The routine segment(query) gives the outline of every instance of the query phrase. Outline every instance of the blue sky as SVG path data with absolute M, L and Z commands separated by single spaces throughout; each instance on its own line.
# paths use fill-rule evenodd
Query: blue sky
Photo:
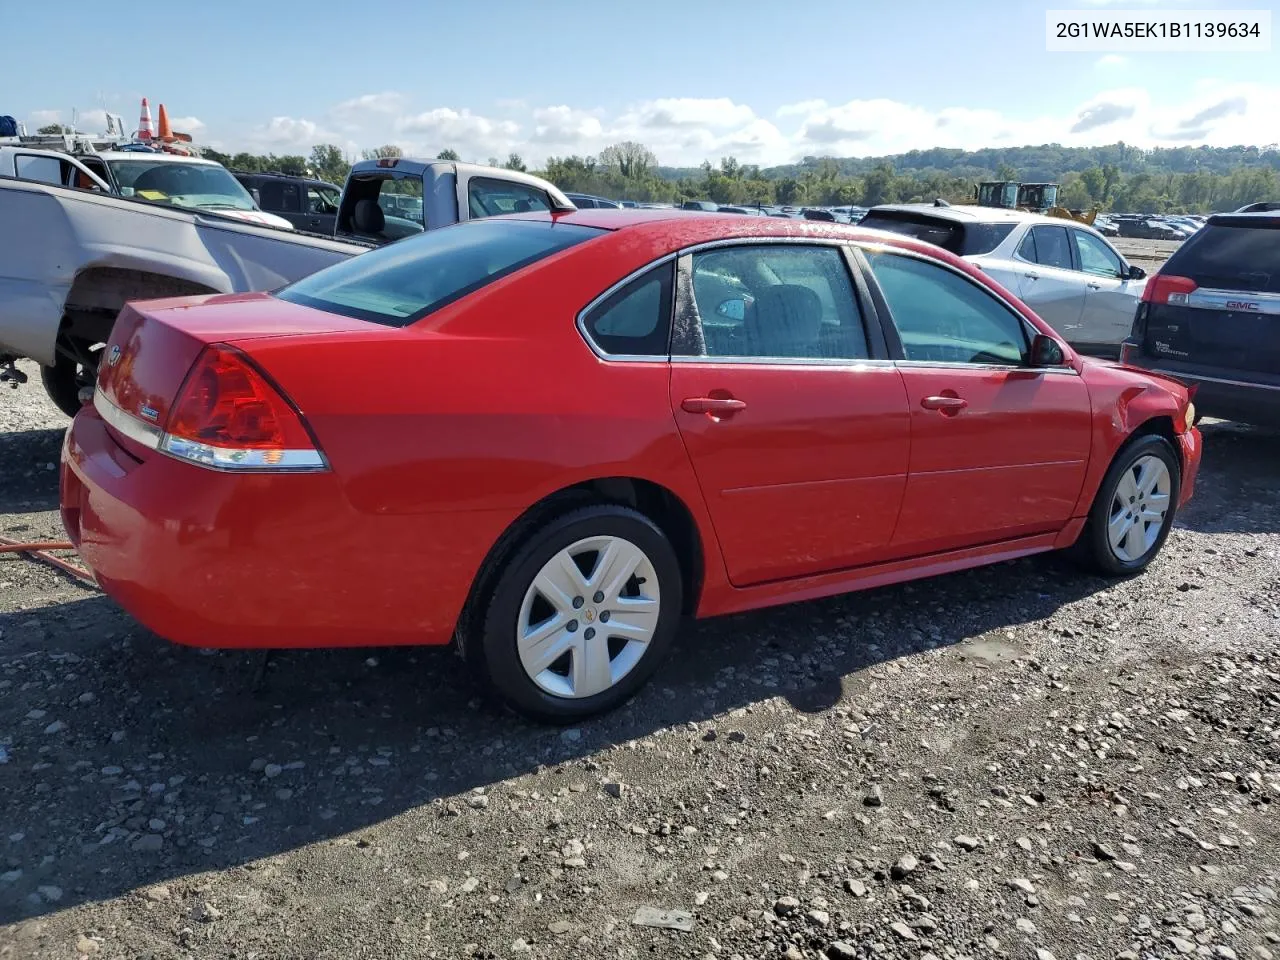
M 549 155 L 588 154 L 620 139 L 640 139 L 668 164 L 693 164 L 732 153 L 744 162 L 779 163 L 810 154 L 867 156 L 933 146 L 973 147 L 1030 143 L 1259 144 L 1280 142 L 1280 49 L 1268 54 L 1133 53 L 1122 56 L 1044 51 L 1044 15 L 1046 8 L 1268 8 L 1261 0 L 1040 0 L 809 0 L 805 3 L 749 0 L 648 0 L 642 3 L 482 0 L 365 5 L 323 0 L 302 5 L 226 0 L 217 3 L 134 0 L 116 5 L 70 0 L 70 4 L 6 3 L 6 79 L 0 91 L 0 110 L 30 124 L 68 120 L 76 107 L 81 129 L 101 129 L 103 108 L 122 115 L 133 130 L 141 95 L 165 103 L 178 128 L 219 149 L 304 153 L 315 143 L 334 141 L 350 152 L 388 142 L 431 156 L 447 146 L 478 160 L 516 150 L 536 164 Z

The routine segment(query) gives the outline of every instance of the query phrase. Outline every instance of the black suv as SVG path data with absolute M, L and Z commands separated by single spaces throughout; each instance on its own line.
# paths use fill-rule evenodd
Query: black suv
M 233 172 L 235 177 L 253 196 L 262 210 L 286 218 L 299 230 L 333 236 L 335 229 L 341 188 L 324 181 L 275 173 Z
M 1213 215 L 1202 229 L 1185 241 L 1146 286 L 1129 338 L 1122 343 L 1121 362 L 1169 374 L 1197 388 L 1193 401 L 1199 413 L 1259 425 L 1280 426 L 1280 211 Z

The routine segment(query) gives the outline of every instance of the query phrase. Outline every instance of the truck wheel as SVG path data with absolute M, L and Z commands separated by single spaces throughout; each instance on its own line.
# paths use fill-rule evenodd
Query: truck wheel
M 57 407 L 69 417 L 74 417 L 83 404 L 81 390 L 92 390 L 96 379 L 97 369 L 96 361 L 102 346 L 95 346 L 89 354 L 93 362 L 88 366 L 62 354 L 57 355 L 54 366 L 41 366 L 42 382 L 47 394 Z

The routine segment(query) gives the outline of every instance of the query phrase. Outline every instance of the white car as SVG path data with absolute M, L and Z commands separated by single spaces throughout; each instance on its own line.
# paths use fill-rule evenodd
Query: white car
M 1075 221 L 1003 209 L 967 205 L 907 204 L 876 206 L 860 221 L 860 227 L 887 230 L 933 243 L 973 263 L 1019 297 L 1082 353 L 1118 357 L 1120 342 L 1130 333 L 1136 309 L 1146 284 L 1145 271 L 1128 263 L 1097 230 Z
M 129 150 L 106 150 L 74 154 L 20 144 L 16 146 L 0 146 L 0 175 L 61 186 L 98 190 L 121 196 L 217 215 L 284 230 L 294 230 L 293 224 L 284 218 L 261 210 L 247 190 L 222 165 L 207 159 L 170 153 Z

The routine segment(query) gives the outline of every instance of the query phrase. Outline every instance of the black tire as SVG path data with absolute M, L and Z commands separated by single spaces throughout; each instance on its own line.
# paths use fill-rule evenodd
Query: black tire
M 87 366 L 59 352 L 53 366 L 41 366 L 41 378 L 46 393 L 58 408 L 69 417 L 75 417 L 83 404 L 80 398 L 80 390 L 85 387 L 91 387 L 96 383 L 97 365 Z M 92 353 L 95 360 L 100 353 L 101 346 Z
M 1122 447 L 1103 479 L 1076 549 L 1077 557 L 1094 572 L 1114 577 L 1135 575 L 1145 570 L 1160 552 L 1175 520 L 1180 491 L 1181 469 L 1179 458 L 1167 439 L 1157 435 L 1143 435 Z M 1118 485 L 1127 472 L 1133 469 L 1138 460 L 1149 456 L 1159 457 L 1168 468 L 1171 482 L 1168 506 L 1158 536 L 1144 554 L 1136 560 L 1124 560 L 1114 552 L 1109 541 L 1108 526 Z
M 683 583 L 679 561 L 670 541 L 660 528 L 640 512 L 620 505 L 598 504 L 572 510 L 540 525 L 505 561 L 488 596 L 477 598 L 486 610 L 479 644 L 472 643 L 467 654 L 494 690 L 510 707 L 532 718 L 551 723 L 570 723 L 614 709 L 626 701 L 647 681 L 669 651 L 681 619 Z M 610 688 L 598 694 L 577 699 L 551 694 L 537 685 L 523 667 L 516 643 L 517 627 L 526 592 L 546 563 L 562 550 L 582 540 L 599 536 L 621 537 L 638 547 L 645 555 L 656 576 L 661 599 L 656 628 L 646 650 L 629 672 Z

